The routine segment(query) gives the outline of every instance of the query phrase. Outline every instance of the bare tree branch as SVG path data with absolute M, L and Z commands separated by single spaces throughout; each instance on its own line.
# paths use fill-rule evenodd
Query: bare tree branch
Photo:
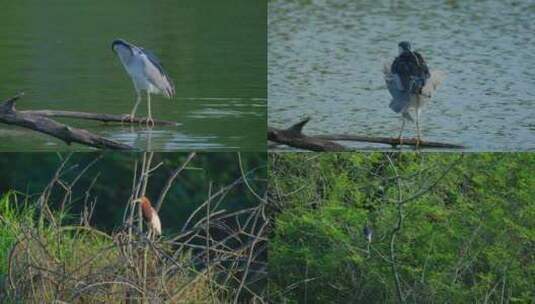
M 188 156 L 185 162 L 172 173 L 168 179 L 159 196 L 155 209 L 159 211 L 167 194 L 167 193 L 173 184 L 178 175 L 184 170 L 191 160 L 195 157 L 196 153 L 195 152 L 191 152 Z

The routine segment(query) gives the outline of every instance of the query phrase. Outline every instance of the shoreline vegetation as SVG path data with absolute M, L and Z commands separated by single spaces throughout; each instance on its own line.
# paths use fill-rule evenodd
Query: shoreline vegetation
M 286 153 L 270 155 L 269 201 L 273 226 L 269 236 L 269 293 L 274 303 L 427 303 L 434 302 L 463 303 L 528 303 L 534 299 L 533 284 L 535 280 L 535 205 L 533 201 L 535 194 L 535 155 L 527 153 L 489 153 L 467 154 L 431 153 Z M 374 232 L 368 243 L 369 228 Z

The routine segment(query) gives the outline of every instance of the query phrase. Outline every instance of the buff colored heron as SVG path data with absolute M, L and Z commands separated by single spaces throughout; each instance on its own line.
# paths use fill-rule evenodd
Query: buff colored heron
M 141 208 L 143 217 L 149 228 L 149 239 L 152 234 L 156 236 L 161 235 L 162 230 L 161 226 L 161 222 L 156 210 L 152 206 L 150 201 L 147 197 L 143 196 L 143 197 L 137 199 L 132 202 L 135 203 L 140 203 Z

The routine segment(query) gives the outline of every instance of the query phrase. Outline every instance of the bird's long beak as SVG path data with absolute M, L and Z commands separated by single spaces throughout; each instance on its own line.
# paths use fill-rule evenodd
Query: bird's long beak
M 133 200 L 132 203 L 140 203 L 141 202 L 141 198 L 140 198 Z

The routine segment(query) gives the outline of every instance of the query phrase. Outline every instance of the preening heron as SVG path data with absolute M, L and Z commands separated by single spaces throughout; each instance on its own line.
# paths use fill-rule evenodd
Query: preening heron
M 403 41 L 398 44 L 399 50 L 399 54 L 395 59 L 391 65 L 385 64 L 384 69 L 384 75 L 386 84 L 389 91 L 392 96 L 392 100 L 389 106 L 394 112 L 402 114 L 402 124 L 399 136 L 400 145 L 402 142 L 402 135 L 405 124 L 405 120 L 413 121 L 409 111 L 410 109 L 414 109 L 416 113 L 417 143 L 421 142 L 420 120 L 420 116 L 423 105 L 431 99 L 433 93 L 442 81 L 444 74 L 438 71 L 430 71 L 422 55 L 417 52 L 411 50 L 411 46 L 409 42 Z
M 157 236 L 161 235 L 161 222 L 158 215 L 156 211 L 152 206 L 150 201 L 147 197 L 143 196 L 143 197 L 137 199 L 132 202 L 141 204 L 142 214 L 145 221 L 146 221 L 149 228 L 149 237 L 153 232 Z
M 147 92 L 147 102 L 148 114 L 147 125 L 155 125 L 151 113 L 151 109 L 150 94 L 161 94 L 168 98 L 172 98 L 175 94 L 174 84 L 164 69 L 158 58 L 149 51 L 134 45 L 122 39 L 118 39 L 112 42 L 112 50 L 116 53 L 128 74 L 133 82 L 136 93 L 136 101 L 129 118 L 133 121 L 138 106 L 141 101 L 141 91 Z

